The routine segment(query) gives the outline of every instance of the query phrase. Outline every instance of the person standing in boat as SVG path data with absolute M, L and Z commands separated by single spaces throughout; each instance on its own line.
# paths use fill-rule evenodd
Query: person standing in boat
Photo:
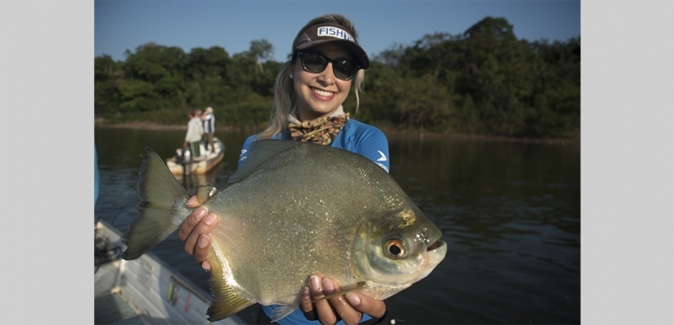
M 209 106 L 205 110 L 204 114 L 202 117 L 204 130 L 203 139 L 204 146 L 207 152 L 215 153 L 214 138 L 215 124 L 215 118 L 213 112 L 213 108 Z
M 265 130 L 244 140 L 238 164 L 240 168 L 245 162 L 248 150 L 253 142 L 263 139 L 285 139 L 317 143 L 347 150 L 364 156 L 389 172 L 389 153 L 387 137 L 376 127 L 352 119 L 342 106 L 351 90 L 355 91 L 357 112 L 365 71 L 369 66 L 369 60 L 366 53 L 358 43 L 356 31 L 351 21 L 342 15 L 332 14 L 315 18 L 300 29 L 293 42 L 291 59 L 283 64 L 275 80 L 272 119 Z M 302 293 L 301 303 L 297 310 L 277 322 L 281 324 L 360 324 L 388 324 L 390 320 L 387 312 L 386 303 L 356 292 L 352 292 L 326 299 L 320 299 L 331 293 L 340 292 L 339 286 L 330 279 L 312 275 Z M 185 243 L 185 250 L 208 271 L 211 267 L 206 260 L 211 242 L 210 234 L 218 221 L 217 216 L 200 206 L 180 226 L 177 237 Z M 272 312 L 278 306 L 261 306 L 258 316 L 258 324 L 270 323 Z M 185 205 L 189 208 L 197 208 L 200 204 L 194 195 Z M 321 175 L 312 175 L 319 179 Z
M 182 154 L 181 158 L 183 162 L 188 162 L 185 158 L 185 152 L 190 150 L 190 157 L 189 162 L 193 161 L 201 156 L 200 150 L 200 146 L 202 135 L 204 131 L 201 119 L 194 110 L 191 110 L 186 113 L 189 119 L 187 126 L 187 130 L 184 141 L 183 145 Z

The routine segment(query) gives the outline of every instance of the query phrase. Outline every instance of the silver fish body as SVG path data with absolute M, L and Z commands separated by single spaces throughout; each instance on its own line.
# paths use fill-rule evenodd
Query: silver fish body
M 301 288 L 306 285 L 310 275 L 330 277 L 344 290 L 357 290 L 377 299 L 385 299 L 427 276 L 445 258 L 446 244 L 440 241 L 441 232 L 418 208 L 391 177 L 382 168 L 362 156 L 336 148 L 293 141 L 263 140 L 254 143 L 246 161 L 228 181 L 227 186 L 210 195 L 203 205 L 218 216 L 219 221 L 212 235 L 213 240 L 209 261 L 212 267 L 211 288 L 215 299 L 208 311 L 211 322 L 225 318 L 254 303 L 282 305 L 272 317 L 274 322 L 299 307 Z M 131 259 L 137 258 L 174 231 L 192 210 L 186 208 L 185 203 L 189 195 L 173 177 L 158 156 L 149 147 L 141 169 L 138 188 L 141 202 L 138 215 L 125 235 L 127 247 L 124 258 Z

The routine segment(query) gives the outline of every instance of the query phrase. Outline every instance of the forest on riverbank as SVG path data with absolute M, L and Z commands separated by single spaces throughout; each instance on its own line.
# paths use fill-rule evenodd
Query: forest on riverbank
M 343 106 L 355 119 L 387 129 L 453 134 L 468 134 L 524 138 L 573 138 L 580 134 L 580 38 L 551 42 L 547 40 L 530 41 L 517 39 L 510 24 L 503 18 L 486 17 L 458 36 L 445 33 L 427 34 L 409 46 L 395 45 L 371 58 L 371 66 L 366 72 L 365 87 L 360 99 L 360 109 L 355 113 L 356 99 L 352 93 Z M 219 126 L 263 127 L 269 120 L 274 79 L 282 63 L 270 59 L 274 50 L 269 42 L 263 39 L 251 41 L 250 51 L 229 55 L 223 47 L 193 48 L 188 53 L 177 47 L 169 47 L 151 43 L 141 45 L 133 52 L 127 51 L 125 61 L 116 61 L 107 55 L 95 57 L 95 118 L 107 124 L 138 122 L 171 125 L 186 125 L 185 112 L 190 109 L 201 109 L 212 106 Z

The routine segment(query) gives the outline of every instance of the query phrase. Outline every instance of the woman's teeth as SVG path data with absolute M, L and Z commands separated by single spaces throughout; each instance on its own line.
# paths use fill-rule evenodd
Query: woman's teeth
M 325 97 L 330 96 L 334 93 L 327 91 L 321 90 L 313 88 L 312 91 L 320 96 L 324 96 Z

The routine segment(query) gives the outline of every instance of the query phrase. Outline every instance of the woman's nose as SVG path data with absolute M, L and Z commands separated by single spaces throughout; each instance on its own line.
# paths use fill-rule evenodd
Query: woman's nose
M 321 82 L 325 83 L 327 85 L 334 83 L 336 77 L 334 75 L 332 64 L 333 63 L 329 62 L 328 63 L 325 69 L 319 74 L 317 79 Z

